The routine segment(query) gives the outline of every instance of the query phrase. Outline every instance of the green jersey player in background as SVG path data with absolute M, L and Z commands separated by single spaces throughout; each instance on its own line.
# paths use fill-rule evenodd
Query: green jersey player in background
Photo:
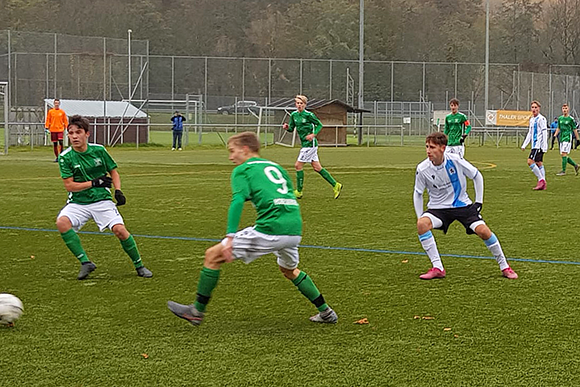
M 297 160 L 295 164 L 297 179 L 297 186 L 294 192 L 296 198 L 301 199 L 303 195 L 304 173 L 303 168 L 305 163 L 310 163 L 315 171 L 319 173 L 333 188 L 335 200 L 339 197 L 342 189 L 342 184 L 336 181 L 328 171 L 322 167 L 318 157 L 318 141 L 316 137 L 323 126 L 319 119 L 312 112 L 305 110 L 308 100 L 306 96 L 298 94 L 295 98 L 295 105 L 298 110 L 291 113 L 289 123 L 284 123 L 283 128 L 291 133 L 295 128 L 301 140 L 301 149 Z
M 67 205 L 58 214 L 56 224 L 62 238 L 69 249 L 79 261 L 81 266 L 77 279 L 82 280 L 87 278 L 90 273 L 96 269 L 96 265 L 90 261 L 76 232 L 89 220 L 93 219 L 101 231 L 109 228 L 120 241 L 121 245 L 132 261 L 138 276 L 148 278 L 152 277 L 152 273 L 143 264 L 135 241 L 124 225 L 123 219 L 112 200 L 110 189 L 114 184 L 115 190 L 115 198 L 119 207 L 127 202 L 125 197 L 121 190 L 121 182 L 116 163 L 102 145 L 87 143 L 90 135 L 90 125 L 87 118 L 77 115 L 71 117 L 67 132 L 71 146 L 60 154 L 59 159 L 60 172 L 68 195 Z
M 464 142 L 468 134 L 471 130 L 471 126 L 467 116 L 462 113 L 458 112 L 459 104 L 459 100 L 455 98 L 450 100 L 449 105 L 451 109 L 451 114 L 447 115 L 445 119 L 444 133 L 448 136 L 449 141 L 446 149 L 446 153 L 458 154 L 463 159 L 465 151 Z
M 204 264 L 199 277 L 195 304 L 185 305 L 168 300 L 168 307 L 175 315 L 188 321 L 193 325 L 201 324 L 213 289 L 217 286 L 221 264 L 239 259 L 247 264 L 266 254 L 272 253 L 276 256 L 279 268 L 285 277 L 290 280 L 307 299 L 315 305 L 319 312 L 309 320 L 320 323 L 336 323 L 338 318 L 308 275 L 297 268 L 299 261 L 298 246 L 301 240 L 302 230 L 302 220 L 298 203 L 294 195 L 291 181 L 286 171 L 278 164 L 260 157 L 259 152 L 259 139 L 252 132 L 243 132 L 228 139 L 229 160 L 238 166 L 232 171 L 231 182 L 233 195 L 228 214 L 227 235 L 221 242 L 206 250 Z M 257 212 L 256 225 L 237 231 L 245 201 L 251 201 Z
M 576 140 L 580 140 L 577 128 L 577 124 L 574 119 L 574 118 L 569 115 L 569 108 L 568 104 L 563 104 L 562 109 L 563 115 L 558 118 L 558 126 L 553 137 L 560 136 L 560 151 L 562 158 L 562 170 L 557 175 L 561 176 L 566 174 L 566 168 L 567 164 L 571 164 L 575 170 L 575 174 L 577 175 L 580 168 L 568 155 L 570 152 L 572 146 L 573 136 Z

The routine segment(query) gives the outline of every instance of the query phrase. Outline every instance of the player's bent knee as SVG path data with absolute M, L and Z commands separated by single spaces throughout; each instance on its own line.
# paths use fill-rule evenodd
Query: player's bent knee
M 60 216 L 62 217 L 57 218 L 56 225 L 59 232 L 62 233 L 66 232 L 72 228 L 72 224 L 69 218 L 65 216 Z
M 478 236 L 484 240 L 491 238 L 492 234 L 491 230 L 489 228 L 486 224 L 482 224 L 478 226 L 477 226 L 474 231 Z
M 423 234 L 433 228 L 433 226 L 430 218 L 426 217 L 422 217 L 418 219 L 417 224 L 417 230 L 419 234 Z
M 116 237 L 122 240 L 126 240 L 130 235 L 128 231 L 123 224 L 116 224 L 111 227 L 111 229 Z
M 293 279 L 297 278 L 300 273 L 300 271 L 298 268 L 292 269 L 288 269 L 281 266 L 279 266 L 280 271 L 281 271 L 284 276 L 285 277 L 290 280 L 295 280 Z

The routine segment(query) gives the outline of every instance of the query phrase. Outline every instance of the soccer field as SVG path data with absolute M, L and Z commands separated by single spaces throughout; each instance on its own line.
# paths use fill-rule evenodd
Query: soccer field
M 304 198 L 300 201 L 304 223 L 300 268 L 306 270 L 340 318 L 337 325 L 315 325 L 307 319 L 317 311 L 278 270 L 274 256 L 266 256 L 247 266 L 238 261 L 224 266 L 203 324 L 196 328 L 169 313 L 165 301 L 193 302 L 205 249 L 224 236 L 230 195 L 229 178 L 233 168 L 224 149 L 169 150 L 116 148 L 109 150 L 119 165 L 127 205 L 120 208 L 129 231 L 133 233 L 147 267 L 155 273 L 152 279 L 139 278 L 114 235 L 99 232 L 91 221 L 80 236 L 89 257 L 99 266 L 85 282 L 76 280 L 79 264 L 63 243 L 53 223 L 67 196 L 50 148 L 1 155 L 0 214 L 0 292 L 13 293 L 24 302 L 25 312 L 14 328 L 0 327 L 0 386 L 388 386 L 565 386 L 580 385 L 580 350 L 578 306 L 580 287 L 580 262 L 576 197 L 580 186 L 580 176 L 555 176 L 561 165 L 556 150 L 545 155 L 548 191 L 534 192 L 535 178 L 526 164 L 527 153 L 515 148 L 469 147 L 465 157 L 482 171 L 485 181 L 483 217 L 499 239 L 511 265 L 521 278 L 507 281 L 482 241 L 454 223 L 447 234 L 434 232 L 448 276 L 444 280 L 422 281 L 417 277 L 431 267 L 417 238 L 412 196 L 416 165 L 426 157 L 423 147 L 320 148 L 321 163 L 345 186 L 340 199 L 332 200 L 332 188 L 310 168 L 306 168 Z M 299 149 L 268 147 L 261 154 L 287 167 L 294 181 L 293 165 Z M 241 227 L 254 223 L 254 211 L 247 202 Z M 580 152 L 572 151 L 571 157 L 580 162 Z M 354 324 L 365 317 L 369 324 Z

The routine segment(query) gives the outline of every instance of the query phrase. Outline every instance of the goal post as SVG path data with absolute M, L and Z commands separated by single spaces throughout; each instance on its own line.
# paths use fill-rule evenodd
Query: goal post
M 271 107 L 263 106 L 259 108 L 258 119 L 258 137 L 263 132 L 271 129 L 273 136 L 273 143 L 279 145 L 290 147 L 294 147 L 296 142 L 296 131 L 289 132 L 283 128 L 284 123 L 288 123 L 291 112 L 295 109 L 280 107 Z
M 0 121 L 2 130 L 0 132 L 0 147 L 1 151 L 4 155 L 8 154 L 9 138 L 9 86 L 8 82 L 0 82 Z

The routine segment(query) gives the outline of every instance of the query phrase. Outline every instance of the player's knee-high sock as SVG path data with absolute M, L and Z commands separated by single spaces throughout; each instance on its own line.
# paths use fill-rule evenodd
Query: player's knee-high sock
M 80 239 L 77 233 L 72 229 L 71 229 L 62 234 L 61 232 L 61 236 L 64 241 L 66 245 L 69 249 L 81 263 L 91 262 L 90 261 L 87 256 L 85 251 L 82 246 Z
M 575 161 L 573 160 L 568 156 L 567 157 L 567 163 L 573 165 L 571 166 L 575 166 L 577 165 Z
M 300 171 L 296 171 L 297 186 L 297 190 L 301 192 L 302 192 L 303 188 L 304 180 L 304 171 L 302 170 L 298 170 Z
M 124 250 L 130 257 L 133 263 L 135 268 L 143 267 L 140 254 L 137 247 L 136 243 L 131 234 L 126 240 L 119 240 Z
M 444 270 L 435 240 L 431 231 L 427 231 L 426 233 L 419 235 L 419 239 L 421 244 L 429 258 L 432 264 L 432 266 L 441 270 Z
M 58 149 L 58 144 L 57 142 L 53 142 L 53 151 L 55 155 L 55 157 L 58 157 L 59 154 Z
M 500 270 L 503 270 L 509 267 L 509 265 L 504 254 L 498 239 L 497 239 L 496 235 L 492 233 L 491 237 L 484 241 L 485 244 L 490 251 L 494 256 L 500 267 Z
M 539 169 L 535 163 L 534 163 L 530 165 L 530 168 L 536 177 L 537 177 L 538 181 L 542 179 L 540 170 Z
M 324 311 L 329 307 L 325 301 L 324 298 L 311 279 L 305 272 L 301 271 L 299 275 L 292 281 L 293 283 L 304 296 L 316 306 L 319 311 Z
M 59 154 L 62 153 L 63 149 L 63 141 L 59 141 Z
M 545 180 L 545 169 L 543 165 L 540 168 L 539 166 L 540 176 L 541 176 L 541 180 Z
M 213 290 L 217 285 L 219 279 L 220 269 L 216 270 L 203 267 L 201 271 L 198 283 L 197 290 L 197 295 L 196 300 L 194 304 L 197 310 L 201 312 L 205 312 L 207 304 L 208 304 Z
M 328 171 L 323 168 L 318 172 L 330 185 L 334 187 L 336 185 L 336 181 Z
M 566 156 L 562 156 L 562 171 L 564 171 L 565 172 L 568 160 L 567 161 L 568 157 Z

